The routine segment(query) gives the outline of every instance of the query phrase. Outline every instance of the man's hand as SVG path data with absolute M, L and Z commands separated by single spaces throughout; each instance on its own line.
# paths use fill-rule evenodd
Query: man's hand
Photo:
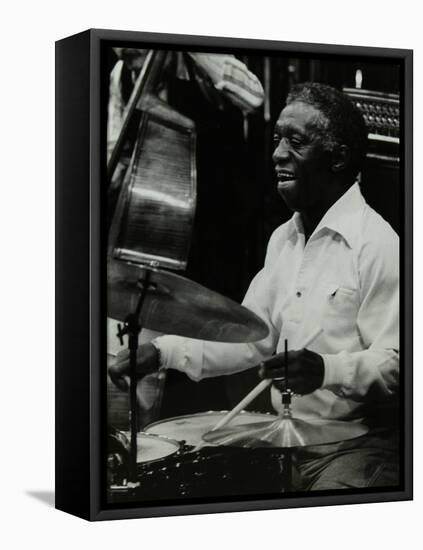
M 153 344 L 148 343 L 140 346 L 137 353 L 137 377 L 141 378 L 143 376 L 157 370 L 159 366 L 159 352 Z M 128 391 L 128 383 L 125 377 L 129 376 L 130 372 L 129 357 L 129 350 L 124 350 L 117 355 L 116 360 L 108 369 L 109 376 L 114 384 L 123 391 Z
M 318 354 L 303 348 L 302 350 L 288 352 L 288 387 L 295 393 L 302 395 L 311 393 L 322 386 L 324 375 L 324 365 L 323 358 Z M 280 353 L 264 363 L 260 368 L 259 373 L 260 377 L 264 379 L 269 379 L 285 377 L 284 353 Z M 285 388 L 285 382 L 275 381 L 274 384 L 279 389 Z

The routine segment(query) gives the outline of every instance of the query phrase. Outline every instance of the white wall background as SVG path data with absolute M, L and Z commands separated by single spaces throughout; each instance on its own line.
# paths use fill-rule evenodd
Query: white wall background
M 416 217 L 415 362 L 415 502 L 142 520 L 90 524 L 57 511 L 44 502 L 52 499 L 54 454 L 54 285 L 54 41 L 90 27 L 168 32 L 406 48 L 415 49 L 415 127 L 419 127 L 422 111 L 422 29 L 418 2 L 380 0 L 276 2 L 188 1 L 73 0 L 68 2 L 28 1 L 2 3 L 0 64 L 2 81 L 0 87 L 1 185 L 0 218 L 2 262 L 0 292 L 1 315 L 0 394 L 1 459 L 0 472 L 0 540 L 3 548 L 83 548 L 93 546 L 106 549 L 128 547 L 205 549 L 237 545 L 242 548 L 282 547 L 324 549 L 340 547 L 344 550 L 377 547 L 387 550 L 410 544 L 413 548 L 421 540 L 422 502 L 422 400 L 419 393 L 422 387 L 420 342 L 422 294 L 420 282 L 421 270 L 419 249 L 422 236 L 421 195 L 420 135 L 416 135 L 415 202 Z

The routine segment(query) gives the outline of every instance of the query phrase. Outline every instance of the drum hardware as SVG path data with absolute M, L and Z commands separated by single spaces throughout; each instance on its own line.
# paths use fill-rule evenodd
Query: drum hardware
M 285 387 L 281 396 L 283 408 L 276 420 L 260 423 L 253 423 L 249 425 L 228 427 L 216 429 L 204 434 L 203 439 L 208 444 L 223 445 L 247 448 L 271 447 L 283 449 L 283 469 L 285 480 L 285 491 L 289 492 L 292 488 L 292 452 L 294 448 L 334 443 L 359 437 L 367 433 L 368 429 L 363 425 L 340 421 L 307 421 L 294 417 L 292 413 L 291 404 L 294 394 L 289 387 L 288 372 L 288 346 L 285 339 L 284 365 L 285 371 L 284 383 Z
M 107 474 L 109 487 L 114 486 L 118 479 L 122 485 L 122 486 L 127 484 L 127 476 L 130 446 L 127 437 L 121 432 L 109 424 L 108 429 L 107 454 Z
M 130 372 L 130 437 L 129 484 L 138 484 L 137 461 L 137 431 L 138 427 L 136 390 L 138 378 L 136 372 L 139 336 L 143 327 L 160 330 L 177 335 L 196 337 L 207 340 L 230 342 L 240 342 L 253 341 L 264 338 L 268 332 L 266 324 L 253 313 L 235 302 L 180 276 L 150 266 L 129 264 L 118 260 L 108 260 L 108 315 L 124 322 L 123 326 L 119 324 L 117 336 L 122 344 L 124 335 L 128 334 L 128 341 Z M 128 310 L 133 312 L 125 315 Z
M 138 484 L 126 480 L 127 469 L 122 468 L 114 471 L 114 475 L 109 484 L 109 497 L 112 502 L 128 502 L 128 500 L 156 500 L 162 498 L 191 498 L 244 495 L 253 496 L 259 494 L 278 494 L 281 489 L 280 454 L 279 449 L 248 449 L 208 446 L 195 453 L 193 449 L 201 439 L 202 434 L 215 424 L 227 412 L 208 412 L 170 418 L 158 421 L 148 426 L 137 435 L 138 445 L 137 469 Z M 108 428 L 112 438 L 108 448 L 110 453 L 129 456 L 129 443 L 125 432 L 119 432 L 113 428 Z M 276 418 L 268 413 L 243 412 L 234 420 L 240 425 L 259 419 Z M 259 479 L 256 474 L 257 470 L 262 473 Z
M 142 328 L 139 322 L 140 313 L 148 290 L 150 276 L 150 272 L 147 268 L 144 273 L 144 277 L 141 281 L 142 284 L 138 287 L 140 290 L 138 294 L 135 310 L 127 315 L 124 326 L 118 325 L 118 332 L 117 336 L 123 345 L 123 335 L 128 334 L 129 366 L 130 364 L 130 453 L 129 460 L 129 481 L 137 485 L 137 429 L 138 431 L 137 398 L 136 392 L 137 384 L 137 376 L 136 372 L 137 362 L 137 353 L 139 345 L 138 341 Z
M 215 431 L 225 426 L 238 414 L 243 410 L 261 393 L 272 384 L 273 379 L 267 379 L 262 381 L 252 390 L 224 417 L 214 427 L 211 431 Z M 304 342 L 299 348 L 307 348 L 323 331 L 322 327 L 314 331 Z M 285 341 L 285 346 L 287 346 L 287 341 Z M 287 364 L 285 355 L 285 365 Z M 287 354 L 287 348 L 284 353 Z M 271 361 L 275 360 L 274 356 Z M 287 369 L 285 373 L 287 373 Z
M 108 263 L 108 316 L 125 322 L 123 326 L 119 324 L 117 336 L 122 344 L 124 335 L 128 335 L 130 374 L 130 452 L 127 490 L 138 486 L 137 457 L 137 434 L 138 424 L 136 388 L 138 380 L 136 372 L 139 336 L 143 327 L 159 330 L 173 334 L 223 342 L 244 342 L 260 340 L 268 335 L 268 328 L 261 319 L 244 307 L 187 279 L 169 272 L 157 269 L 153 266 L 137 265 L 111 259 Z M 121 491 L 122 487 L 115 489 Z

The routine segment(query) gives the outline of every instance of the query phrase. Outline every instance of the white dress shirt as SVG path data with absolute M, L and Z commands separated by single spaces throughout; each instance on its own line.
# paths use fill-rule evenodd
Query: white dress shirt
M 170 336 L 159 337 L 155 342 L 159 348 L 164 366 L 185 372 L 191 379 L 198 380 L 202 378 L 233 373 L 253 367 L 276 352 L 283 352 L 284 340 L 288 338 L 289 349 L 297 349 L 320 327 L 323 331 L 308 348 L 323 357 L 325 372 L 322 387 L 311 394 L 293 398 L 293 413 L 301 418 L 359 419 L 362 402 L 369 393 L 388 397 L 396 391 L 398 383 L 399 357 L 399 238 L 389 224 L 366 203 L 356 183 L 329 209 L 306 243 L 301 216 L 297 213 L 286 223 L 275 230 L 269 242 L 264 267 L 253 280 L 242 303 L 262 318 L 269 328 L 269 335 L 259 342 L 247 344 L 227 344 Z M 280 393 L 272 387 L 272 403 L 276 411 L 280 409 Z

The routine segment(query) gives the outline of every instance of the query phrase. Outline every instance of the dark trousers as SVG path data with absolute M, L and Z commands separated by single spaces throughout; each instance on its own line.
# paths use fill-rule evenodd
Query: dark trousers
M 375 430 L 359 438 L 339 443 L 305 448 L 298 451 L 294 454 L 294 471 L 293 480 L 295 490 L 330 490 L 356 488 L 396 486 L 399 484 L 399 459 L 398 432 L 393 430 Z

